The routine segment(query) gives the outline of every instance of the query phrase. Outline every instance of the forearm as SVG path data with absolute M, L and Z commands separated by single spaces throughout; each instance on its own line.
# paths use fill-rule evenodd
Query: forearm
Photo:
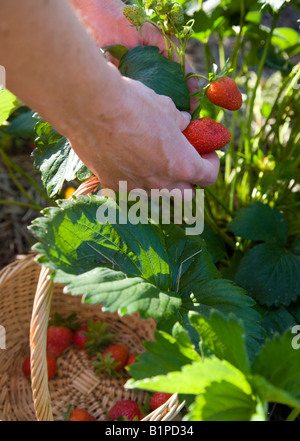
M 89 103 L 91 108 L 97 108 L 99 118 L 104 117 L 108 105 L 113 106 L 115 91 L 122 86 L 121 76 L 117 70 L 107 62 L 82 25 L 69 5 L 64 0 L 53 0 L 49 1 L 39 0 L 0 0 L 2 20 L 0 24 L 0 63 L 6 68 L 7 87 L 25 103 L 53 125 L 59 131 L 67 136 L 83 121 L 82 109 L 83 103 Z

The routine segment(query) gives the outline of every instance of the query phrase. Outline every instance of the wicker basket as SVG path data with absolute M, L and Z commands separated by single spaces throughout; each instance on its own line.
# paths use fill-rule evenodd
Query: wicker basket
M 49 278 L 50 271 L 36 264 L 33 253 L 9 265 L 0 272 L 0 324 L 5 331 L 6 349 L 0 349 L 0 420 L 9 421 L 50 421 L 63 419 L 62 412 L 66 411 L 69 404 L 86 409 L 98 419 L 104 418 L 108 409 L 118 400 L 131 399 L 144 403 L 147 395 L 145 391 L 126 390 L 123 386 L 127 379 L 111 378 L 104 375 L 95 376 L 90 360 L 85 351 L 81 351 L 72 344 L 57 360 L 57 375 L 48 383 L 46 356 L 46 333 L 49 317 L 56 311 L 66 317 L 75 311 L 83 325 L 92 317 L 101 318 L 107 322 L 110 330 L 117 335 L 115 342 L 126 342 L 131 352 L 141 352 L 143 348 L 142 340 L 152 340 L 155 327 L 154 320 L 140 320 L 137 314 L 121 317 L 117 314 L 106 314 L 102 312 L 101 305 L 89 305 L 81 303 L 81 297 L 62 293 L 63 286 L 52 282 Z M 164 405 L 144 418 L 145 421 L 161 420 L 171 421 L 179 412 L 185 403 L 179 404 L 176 393 Z M 31 385 L 22 372 L 21 365 L 29 350 L 31 354 Z M 77 194 L 88 194 L 99 185 L 94 177 L 78 189 Z

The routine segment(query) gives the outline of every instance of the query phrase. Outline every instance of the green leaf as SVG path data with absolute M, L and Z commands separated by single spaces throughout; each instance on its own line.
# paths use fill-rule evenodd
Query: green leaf
M 274 13 L 278 13 L 285 3 L 288 3 L 288 1 L 284 0 L 258 0 L 258 3 L 262 4 L 262 8 L 269 6 Z
M 179 307 L 181 302 L 179 293 L 170 290 L 171 279 L 169 271 L 168 258 L 165 248 L 162 230 L 154 224 L 118 224 L 101 223 L 97 221 L 97 210 L 104 204 L 119 213 L 118 207 L 113 200 L 95 196 L 79 196 L 73 201 L 58 201 L 59 208 L 52 208 L 44 210 L 45 217 L 41 217 L 35 220 L 29 229 L 41 241 L 33 247 L 41 255 L 37 261 L 54 271 L 53 277 L 56 282 L 66 284 L 65 290 L 75 295 L 84 295 L 83 301 L 87 303 L 104 303 L 104 310 L 111 312 L 118 311 L 123 314 L 140 311 L 142 315 L 150 315 L 156 317 L 172 313 L 173 309 Z
M 122 45 L 118 44 L 114 45 L 107 46 L 101 49 L 105 52 L 108 52 L 115 58 L 119 60 L 128 52 L 128 48 Z
M 190 321 L 196 329 L 200 336 L 201 342 L 209 348 L 218 358 L 226 360 L 246 374 L 250 373 L 250 368 L 246 346 L 246 338 L 242 322 L 237 320 L 237 318 L 231 313 L 227 318 L 225 317 L 217 311 L 212 310 L 209 318 L 204 317 L 192 311 L 189 315 Z
M 226 248 L 226 247 L 220 236 L 215 233 L 211 228 L 206 225 L 204 227 L 203 233 L 201 234 L 201 238 L 205 241 L 208 251 L 210 254 L 214 263 L 218 262 L 227 255 Z
M 269 400 L 273 400 L 284 404 L 288 404 L 300 408 L 300 351 L 293 347 L 292 342 L 295 335 L 289 330 L 281 336 L 276 336 L 271 340 L 267 340 L 261 351 L 254 361 L 252 367 L 252 372 L 254 376 L 256 375 L 264 378 L 263 385 L 266 390 L 267 381 L 271 386 L 268 386 L 269 392 Z M 271 387 L 275 388 L 282 391 L 293 399 L 293 403 L 283 402 L 283 398 L 276 397 L 274 393 L 271 397 L 270 393 Z
M 261 12 L 259 11 L 255 11 L 255 10 L 253 11 L 248 11 L 245 17 L 245 21 L 257 24 L 258 25 L 260 24 L 261 20 Z
M 194 286 L 194 285 L 203 280 L 214 278 L 220 278 L 220 275 L 211 258 L 206 248 L 205 243 L 200 237 L 195 235 L 189 236 L 185 234 L 184 230 L 173 224 L 164 227 L 166 247 L 169 258 L 170 272 L 172 275 L 172 289 L 178 291 L 184 292 L 186 291 L 190 293 Z
M 240 209 L 236 214 L 232 221 L 228 225 L 229 229 L 238 236 L 255 241 L 274 242 L 285 245 L 287 238 L 287 224 L 282 214 L 275 208 L 272 209 L 269 205 L 257 202 L 245 208 Z
M 279 308 L 261 307 L 260 312 L 262 316 L 262 321 L 261 325 L 265 331 L 267 336 L 272 339 L 275 334 L 282 335 L 285 331 L 298 323 L 296 317 L 291 313 L 290 308 L 282 307 Z
M 294 64 L 288 59 L 284 57 L 279 55 L 275 52 L 274 48 L 271 47 L 268 51 L 265 63 L 267 67 L 274 70 L 278 70 L 284 72 L 290 72 L 294 66 Z M 264 50 L 264 47 L 262 47 L 258 50 L 258 54 L 259 58 L 261 58 Z
M 300 256 L 300 233 L 294 240 L 291 246 L 291 248 L 293 252 L 294 253 L 299 256 Z
M 256 420 L 265 421 L 265 416 L 262 412 L 257 416 L 257 402 L 251 394 L 247 394 L 237 386 L 227 381 L 221 381 L 219 382 L 212 382 L 206 389 L 204 393 L 196 397 L 195 402 L 190 407 L 188 413 L 184 418 L 184 421 L 251 421 L 254 416 L 256 416 Z
M 33 116 L 34 112 L 30 110 L 23 113 L 12 119 L 7 127 L 5 127 L 4 132 L 17 137 L 26 138 L 33 138 L 35 135 L 35 130 L 36 120 Z
M 34 157 L 34 165 L 36 169 L 40 171 L 43 184 L 45 187 L 49 196 L 53 197 L 59 194 L 65 181 L 69 182 L 77 179 L 83 181 L 90 177 L 92 173 L 87 168 L 78 157 L 72 148 L 67 138 L 62 136 L 47 122 L 40 120 L 36 126 L 36 131 L 37 137 L 35 141 L 36 148 L 31 155 Z
M 16 109 L 22 106 L 22 102 L 14 95 L 7 89 L 3 89 L 1 90 L 0 91 L 0 125 L 2 125 Z
M 299 43 L 299 35 L 297 31 L 291 28 L 285 27 L 277 27 L 279 28 L 275 28 L 272 37 L 271 41 L 272 45 L 278 46 L 280 50 L 284 50 L 295 45 Z
M 189 394 L 196 395 L 204 393 L 207 387 L 213 382 L 217 382 L 226 381 L 240 388 L 245 394 L 251 394 L 251 388 L 244 374 L 226 361 L 214 357 L 203 360 L 183 366 L 181 371 L 170 372 L 165 375 L 158 375 L 151 378 L 145 378 L 142 380 L 130 380 L 126 383 L 126 387 L 131 388 L 137 388 L 154 391 L 163 391 L 169 393 Z
M 194 287 L 193 293 L 182 297 L 182 305 L 181 307 L 182 315 L 187 315 L 191 310 L 199 313 L 208 319 L 213 308 L 227 317 L 233 314 L 244 322 L 243 323 L 246 335 L 247 348 L 250 359 L 258 351 L 260 342 L 264 337 L 262 329 L 259 324 L 260 320 L 260 315 L 252 308 L 255 304 L 242 288 L 230 281 L 225 279 L 216 279 L 201 282 Z
M 155 46 L 137 46 L 126 53 L 122 58 L 119 65 L 119 70 L 123 75 L 140 81 L 148 87 L 152 89 L 158 94 L 168 96 L 172 99 L 176 106 L 180 110 L 190 110 L 190 99 L 189 90 L 179 64 L 168 59 L 159 53 L 159 48 Z
M 296 301 L 300 293 L 300 261 L 299 257 L 291 253 L 279 245 L 270 243 L 264 243 L 256 246 L 249 250 L 242 259 L 236 277 L 236 282 L 246 290 L 258 303 L 268 306 L 288 306 L 291 302 Z

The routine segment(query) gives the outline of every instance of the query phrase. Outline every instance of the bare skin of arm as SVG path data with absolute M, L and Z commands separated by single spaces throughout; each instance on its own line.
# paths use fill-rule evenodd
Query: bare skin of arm
M 91 34 L 81 22 L 68 2 L 61 0 L 0 0 L 2 20 L 0 24 L 0 62 L 6 69 L 7 87 L 27 105 L 39 114 L 70 140 L 73 149 L 104 186 L 117 190 L 119 181 L 126 180 L 129 189 L 142 188 L 148 191 L 152 188 L 189 189 L 194 184 L 205 186 L 215 182 L 220 164 L 216 153 L 201 158 L 181 133 L 189 122 L 185 115 L 177 110 L 170 99 L 156 94 L 141 83 L 121 76 L 117 68 L 105 59 Z M 108 24 L 108 29 L 114 31 L 114 27 Z M 102 31 L 106 33 L 105 23 Z

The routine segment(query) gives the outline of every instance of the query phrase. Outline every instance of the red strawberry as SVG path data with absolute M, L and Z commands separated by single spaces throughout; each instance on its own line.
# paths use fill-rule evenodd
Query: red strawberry
M 169 393 L 157 392 L 152 396 L 152 397 L 150 401 L 150 407 L 152 411 L 153 411 L 165 403 L 165 402 L 173 395 Z
M 192 120 L 183 133 L 187 139 L 194 147 L 198 152 L 200 154 L 208 153 L 222 148 L 231 141 L 231 135 L 227 128 L 221 124 L 212 119 L 208 117 L 204 117 L 197 120 Z
M 68 328 L 63 326 L 54 326 L 50 325 L 47 330 L 47 351 L 52 354 L 56 356 L 60 355 L 67 347 L 71 344 L 73 337 L 72 331 Z
M 109 333 L 107 324 L 99 319 L 95 318 L 90 320 L 89 320 L 88 324 L 80 327 L 74 332 L 73 339 L 74 344 L 81 349 L 85 349 L 88 353 L 94 354 L 98 351 L 101 350 L 115 338 L 115 334 Z
M 237 110 L 241 107 L 242 103 L 242 96 L 237 86 L 236 82 L 232 79 L 228 77 L 224 76 L 219 78 L 211 83 L 207 89 L 206 94 L 209 101 L 216 105 L 231 111 Z
M 56 372 L 57 365 L 56 362 L 56 357 L 51 353 L 47 353 L 47 361 L 48 377 L 48 381 L 49 381 L 55 376 Z M 22 367 L 23 372 L 26 377 L 29 377 L 31 374 L 30 355 L 30 353 L 25 359 L 23 362 Z
M 114 376 L 120 372 L 125 366 L 129 355 L 129 350 L 127 346 L 123 344 L 114 344 L 116 345 L 111 345 L 102 352 L 97 354 L 99 360 L 92 362 L 96 368 L 96 374 L 98 375 L 103 372 L 108 374 Z
M 134 353 L 130 354 L 127 360 L 126 365 L 127 366 L 128 366 L 135 363 L 136 361 L 136 355 L 137 354 Z
M 112 408 L 108 411 L 108 416 L 109 416 L 111 420 L 126 420 L 131 421 L 136 420 L 140 421 L 143 417 L 143 415 L 138 404 L 135 401 L 131 400 L 125 400 L 117 402 L 114 406 L 113 404 Z
M 71 410 L 70 415 L 68 421 L 97 421 L 96 418 L 83 409 L 77 408 L 75 408 Z

